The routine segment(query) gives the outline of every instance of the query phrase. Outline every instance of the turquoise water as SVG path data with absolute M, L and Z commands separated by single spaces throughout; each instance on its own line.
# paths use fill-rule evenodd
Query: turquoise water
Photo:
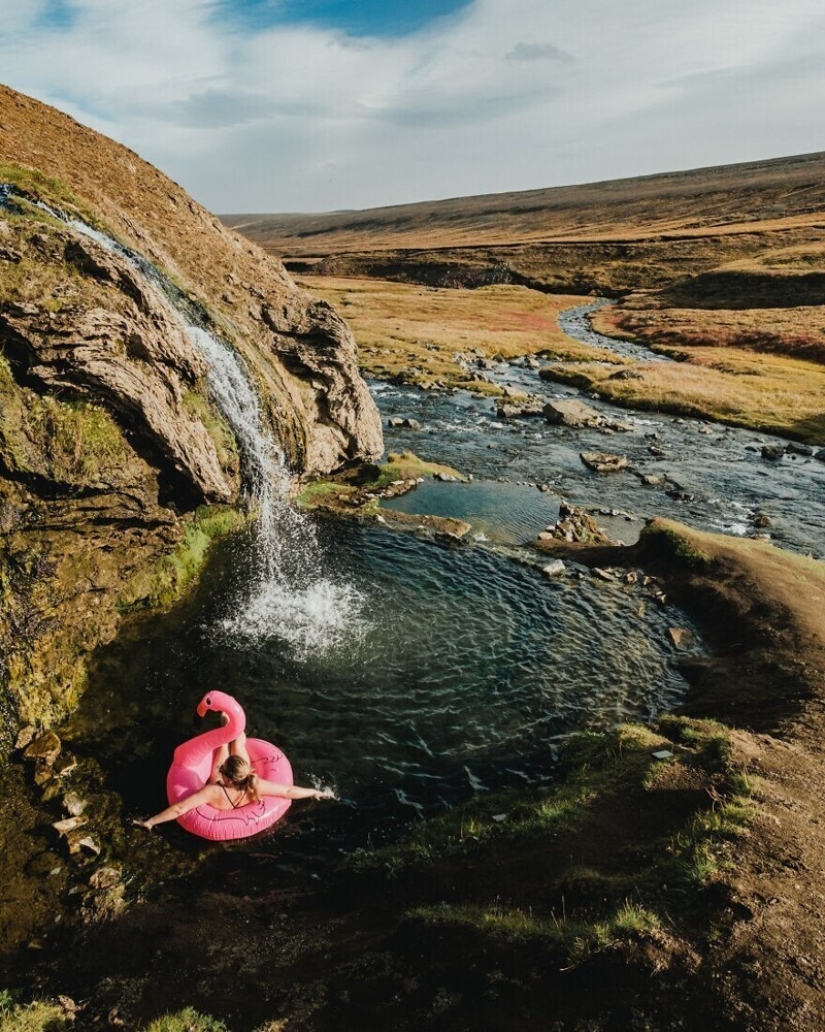
M 523 544 L 534 540 L 540 532 L 557 521 L 559 514 L 559 502 L 557 498 L 540 491 L 534 486 L 483 480 L 475 480 L 469 483 L 442 482 L 430 479 L 408 493 L 385 503 L 386 507 L 404 512 L 458 518 L 471 524 L 473 538 L 503 544 Z

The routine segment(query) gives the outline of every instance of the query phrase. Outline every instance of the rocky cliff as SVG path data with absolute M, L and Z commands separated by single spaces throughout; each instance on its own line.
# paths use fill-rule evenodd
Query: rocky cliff
M 243 456 L 207 385 L 208 362 L 194 344 L 179 311 L 189 310 L 200 326 L 240 356 L 261 401 L 262 419 L 284 452 L 286 466 L 296 477 L 376 458 L 382 450 L 380 419 L 358 371 L 353 337 L 334 309 L 297 289 L 278 262 L 231 232 L 175 184 L 136 155 L 46 106 L 0 86 L 0 273 L 0 697 L 6 745 L 20 720 L 47 724 L 68 712 L 82 686 L 88 653 L 115 633 L 123 612 L 169 600 L 191 576 L 206 541 L 231 523 L 240 496 Z M 179 294 L 180 306 L 171 305 L 129 258 L 134 252 L 144 257 Z M 77 230 L 78 221 L 100 233 L 97 238 Z M 122 251 L 105 246 L 109 238 L 124 246 Z

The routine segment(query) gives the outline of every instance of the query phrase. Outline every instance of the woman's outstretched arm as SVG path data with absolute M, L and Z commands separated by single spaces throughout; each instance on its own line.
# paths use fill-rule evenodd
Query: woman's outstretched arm
M 334 799 L 334 793 L 332 789 L 324 789 L 320 790 L 296 785 L 290 785 L 272 782 L 258 779 L 256 788 L 261 796 L 273 796 L 290 799 L 301 799 L 305 798 L 322 799 Z
M 207 784 L 202 788 L 184 799 L 178 801 L 157 814 L 145 820 L 133 819 L 132 824 L 151 830 L 155 825 L 175 819 L 181 816 L 200 805 L 212 803 L 218 793 L 218 785 Z

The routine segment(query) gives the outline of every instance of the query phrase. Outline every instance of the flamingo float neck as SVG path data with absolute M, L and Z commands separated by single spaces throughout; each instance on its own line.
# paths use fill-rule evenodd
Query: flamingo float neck
M 217 748 L 234 740 L 245 730 L 246 720 L 244 710 L 232 696 L 220 691 L 211 691 L 206 694 L 197 707 L 197 712 L 202 718 L 209 710 L 226 713 L 229 719 L 227 724 L 206 732 L 178 746 L 174 754 L 174 762 L 195 766 L 201 762 Z

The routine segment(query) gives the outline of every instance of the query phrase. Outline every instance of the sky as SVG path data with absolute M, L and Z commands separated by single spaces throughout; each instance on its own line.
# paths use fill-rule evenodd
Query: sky
M 0 82 L 54 106 L 139 153 L 215 213 L 321 212 L 598 181 L 825 150 L 825 3 L 818 0 L 309 0 L 0 0 Z

